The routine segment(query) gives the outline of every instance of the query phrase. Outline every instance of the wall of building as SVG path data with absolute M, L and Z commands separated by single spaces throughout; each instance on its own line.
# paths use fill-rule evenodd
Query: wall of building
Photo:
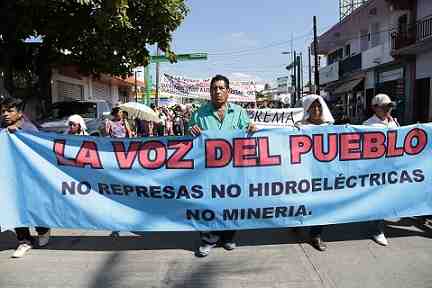
M 351 46 L 351 55 L 355 55 L 356 54 L 361 53 L 360 39 L 353 39 L 349 41 L 349 43 Z
M 428 78 L 432 78 L 432 51 L 429 51 L 429 52 L 417 55 L 416 70 L 416 79 Z
M 116 85 L 112 85 L 110 86 L 111 92 L 110 90 L 112 104 L 115 105 L 116 105 L 120 102 L 119 95 L 119 90 L 117 86 Z
M 61 84 L 61 82 L 66 83 L 68 83 L 81 86 L 83 90 L 82 89 L 83 95 L 83 99 L 88 99 L 90 94 L 89 89 L 88 83 L 88 79 L 85 77 L 80 78 L 82 79 L 78 79 L 66 76 L 59 73 L 58 71 L 54 70 L 52 76 L 52 84 L 51 88 L 52 96 L 52 103 L 64 100 L 59 96 L 59 88 Z
M 389 4 L 384 0 L 378 0 L 369 3 L 357 13 L 349 17 L 333 29 L 333 33 L 328 33 L 323 39 L 324 43 L 334 43 L 334 48 L 330 51 L 334 51 L 340 48 L 344 48 L 344 58 L 346 57 L 345 46 L 349 43 L 351 46 L 351 56 L 362 52 L 362 70 L 368 70 L 384 64 L 393 62 L 394 58 L 391 55 L 391 31 L 397 29 L 399 17 L 406 14 L 409 22 L 412 16 L 409 10 L 392 10 Z M 342 42 L 346 35 L 352 35 L 353 38 Z M 432 0 L 425 0 L 428 1 L 432 3 Z
M 432 15 L 432 1 L 430 0 L 417 0 L 417 19 L 421 19 L 425 17 L 430 16 Z
M 117 104 L 119 101 L 118 85 L 112 85 L 103 82 L 95 81 L 89 77 L 80 77 L 81 79 L 66 76 L 61 74 L 54 70 L 52 77 L 52 102 L 56 102 L 65 100 L 59 97 L 59 86 L 62 85 L 62 82 L 81 86 L 82 88 L 82 100 L 105 100 L 109 102 L 113 105 Z M 78 100 L 78 97 L 74 98 Z

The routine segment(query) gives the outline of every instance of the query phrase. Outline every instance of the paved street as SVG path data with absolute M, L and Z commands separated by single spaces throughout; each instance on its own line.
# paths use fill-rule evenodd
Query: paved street
M 230 253 L 221 248 L 214 249 L 207 258 L 195 258 L 193 251 L 198 239 L 197 233 L 143 233 L 139 235 L 128 233 L 122 233 L 120 238 L 113 239 L 107 236 L 110 232 L 98 231 L 56 230 L 48 247 L 44 249 L 34 249 L 23 259 L 11 259 L 10 256 L 16 244 L 13 233 L 6 232 L 0 233 L 0 287 L 148 287 L 305 287 L 402 287 L 419 288 L 432 287 L 432 226 L 430 221 L 425 224 L 410 218 L 395 222 L 387 222 L 387 232 L 391 246 L 381 247 L 368 238 L 368 223 L 332 226 L 325 230 L 324 236 L 328 241 L 328 252 L 318 252 L 303 240 L 307 234 L 304 230 L 298 232 L 288 229 L 243 231 L 238 234 L 238 248 Z

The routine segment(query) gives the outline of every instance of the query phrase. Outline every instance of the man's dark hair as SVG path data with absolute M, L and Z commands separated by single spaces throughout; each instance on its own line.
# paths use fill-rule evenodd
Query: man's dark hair
M 214 82 L 219 81 L 224 81 L 226 89 L 227 88 L 229 88 L 229 82 L 228 78 L 222 75 L 219 75 L 219 74 L 215 76 L 211 79 L 210 85 L 210 89 L 211 88 Z
M 111 115 L 113 116 L 120 112 L 121 111 L 120 107 L 114 107 L 113 109 L 112 107 Z
M 0 99 L 0 106 L 6 108 L 4 109 L 16 108 L 16 110 L 21 112 L 23 109 L 23 101 L 20 99 L 9 97 L 5 97 Z

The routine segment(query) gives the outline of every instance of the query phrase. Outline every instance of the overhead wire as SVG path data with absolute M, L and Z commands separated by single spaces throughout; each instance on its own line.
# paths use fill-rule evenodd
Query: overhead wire
M 314 32 L 310 31 L 306 33 L 308 34 L 303 34 L 296 37 L 292 39 L 280 41 L 276 41 L 266 45 L 259 47 L 243 49 L 238 50 L 234 51 L 222 52 L 209 52 L 208 55 L 211 56 L 227 56 L 231 55 L 236 56 L 241 55 L 245 53 L 263 50 L 284 45 L 285 45 L 292 42 L 290 41 L 300 40 L 298 39 L 306 38 L 312 34 Z
M 236 57 L 236 58 L 261 54 L 265 50 L 282 46 L 287 44 L 291 44 L 292 41 L 297 41 L 301 39 L 305 39 L 305 43 L 307 43 L 307 38 L 312 36 L 313 30 L 300 35 L 288 40 L 276 41 L 262 46 L 251 48 L 247 48 L 231 51 L 209 52 L 208 57 L 217 60 L 217 69 L 223 69 L 228 72 L 238 72 L 239 69 L 243 72 L 254 73 L 273 73 L 277 72 L 277 69 L 284 68 L 287 64 L 281 64 L 272 66 L 256 67 L 260 65 L 258 64 L 252 67 L 231 67 L 234 65 L 238 64 L 243 61 L 239 58 L 238 61 L 233 61 L 232 57 Z M 396 27 L 389 27 L 391 28 L 373 32 L 369 32 L 361 36 L 370 37 L 373 35 L 395 31 Z M 346 41 L 359 39 L 359 33 L 354 34 L 345 34 L 343 38 L 338 38 L 337 41 Z M 318 30 L 324 31 L 336 25 L 334 24 L 324 27 L 322 27 Z M 320 40 L 319 43 L 328 43 L 335 40 Z M 210 65 L 214 66 L 216 65 L 208 62 L 204 65 Z M 304 68 L 308 68 L 308 65 L 303 65 Z M 264 70 L 260 70 L 260 68 L 267 68 Z M 219 58 L 223 56 L 223 60 Z M 324 32 L 320 32 L 321 35 Z M 226 61 L 230 61 L 227 64 Z M 214 69 L 211 66 L 210 69 Z M 312 39 L 310 39 L 311 43 Z

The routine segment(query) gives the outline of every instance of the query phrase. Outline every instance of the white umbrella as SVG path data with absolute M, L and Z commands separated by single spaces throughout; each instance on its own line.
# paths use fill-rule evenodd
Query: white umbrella
M 128 102 L 123 104 L 122 103 L 119 107 L 122 111 L 126 111 L 131 119 L 137 118 L 141 120 L 151 121 L 156 122 L 160 122 L 160 120 L 157 112 L 153 111 L 151 108 L 144 104 L 136 102 Z

